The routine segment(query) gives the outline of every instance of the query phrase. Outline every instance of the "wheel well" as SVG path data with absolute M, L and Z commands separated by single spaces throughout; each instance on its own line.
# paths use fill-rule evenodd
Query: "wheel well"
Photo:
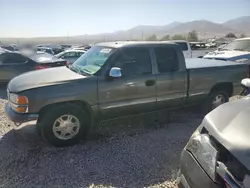
M 42 119 L 45 113 L 50 109 L 54 108 L 56 106 L 66 104 L 74 104 L 79 106 L 87 112 L 90 117 L 91 121 L 92 121 L 93 116 L 93 112 L 90 106 L 87 102 L 81 101 L 75 100 L 77 101 L 73 101 L 61 102 L 52 104 L 45 106 L 39 111 L 39 115 L 38 122 Z
M 214 91 L 216 90 L 225 91 L 229 96 L 230 97 L 232 96 L 233 92 L 233 83 L 229 82 L 224 82 L 226 83 L 219 83 L 213 86 L 212 89 L 211 89 L 209 94 Z

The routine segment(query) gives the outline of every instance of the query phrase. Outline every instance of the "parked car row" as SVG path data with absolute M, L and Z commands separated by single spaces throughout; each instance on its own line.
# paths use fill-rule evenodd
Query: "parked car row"
M 86 52 L 85 50 L 77 49 L 68 49 L 70 50 L 66 50 L 60 53 L 55 55 L 56 57 L 67 60 L 67 62 L 72 63 L 74 62 Z
M 226 45 L 222 46 L 217 50 L 213 52 L 211 52 L 205 55 L 203 58 L 208 59 L 213 59 L 227 61 L 235 61 L 239 62 L 244 61 L 249 61 L 250 59 L 250 38 L 240 38 L 242 39 L 237 39 L 230 43 Z
M 78 49 L 72 49 L 63 51 L 56 55 L 54 55 L 52 49 L 45 47 L 37 47 L 37 51 L 30 48 L 26 47 L 14 52 L 0 47 L 0 83 L 6 83 L 16 76 L 23 73 L 34 70 L 38 70 L 46 68 L 49 68 L 57 66 L 64 66 L 68 64 L 71 64 L 87 51 L 86 50 Z
M 63 59 L 61 59 L 47 53 L 41 52 L 27 54 L 16 52 L 1 52 L 0 50 L 0 82 L 3 83 L 7 83 L 12 79 L 17 76 L 23 73 L 34 70 L 38 70 L 52 67 L 61 66 L 65 66 L 67 61 Z

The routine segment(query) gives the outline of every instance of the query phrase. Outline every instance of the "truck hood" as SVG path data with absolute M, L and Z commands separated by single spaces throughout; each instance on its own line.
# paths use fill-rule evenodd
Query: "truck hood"
M 236 60 L 242 58 L 246 58 L 246 56 L 250 57 L 250 52 L 240 51 L 219 51 L 217 50 L 213 52 L 210 52 L 203 57 L 204 58 L 218 58 L 228 60 Z
M 214 138 L 218 141 L 236 158 L 250 171 L 250 123 L 249 125 L 250 119 L 250 95 L 240 100 L 233 101 L 220 106 L 208 114 L 203 120 L 202 124 Z
M 15 93 L 21 92 L 22 91 L 36 88 L 46 86 L 60 84 L 72 82 L 74 80 L 85 78 L 85 76 L 76 73 L 72 71 L 66 67 L 58 67 L 54 68 L 51 68 L 40 70 L 33 71 L 22 74 L 14 78 L 9 82 L 8 87 L 9 91 Z

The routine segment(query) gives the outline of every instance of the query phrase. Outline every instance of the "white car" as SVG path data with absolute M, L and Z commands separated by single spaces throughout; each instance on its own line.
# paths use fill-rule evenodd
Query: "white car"
M 212 59 L 228 61 L 249 61 L 250 59 L 250 38 L 240 38 L 242 39 L 237 39 L 228 44 L 221 48 L 213 52 L 210 52 L 203 57 L 203 58 L 208 59 Z
M 55 56 L 59 58 L 67 60 L 70 63 L 74 63 L 74 61 L 75 61 L 82 55 L 87 51 L 83 50 L 72 49 L 70 50 L 66 50 L 56 55 Z

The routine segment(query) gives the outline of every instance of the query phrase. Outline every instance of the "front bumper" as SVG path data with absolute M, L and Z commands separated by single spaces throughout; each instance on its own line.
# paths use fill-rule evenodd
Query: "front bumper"
M 220 186 L 212 181 L 196 160 L 191 154 L 191 153 L 184 149 L 181 154 L 181 163 L 180 172 L 177 179 L 177 184 L 179 188 L 216 188 L 220 187 Z
M 8 103 L 5 106 L 5 114 L 10 121 L 14 122 L 16 126 L 21 125 L 23 123 L 29 122 L 32 121 L 37 121 L 37 120 L 39 116 L 38 114 L 22 114 L 14 112 L 9 106 Z

